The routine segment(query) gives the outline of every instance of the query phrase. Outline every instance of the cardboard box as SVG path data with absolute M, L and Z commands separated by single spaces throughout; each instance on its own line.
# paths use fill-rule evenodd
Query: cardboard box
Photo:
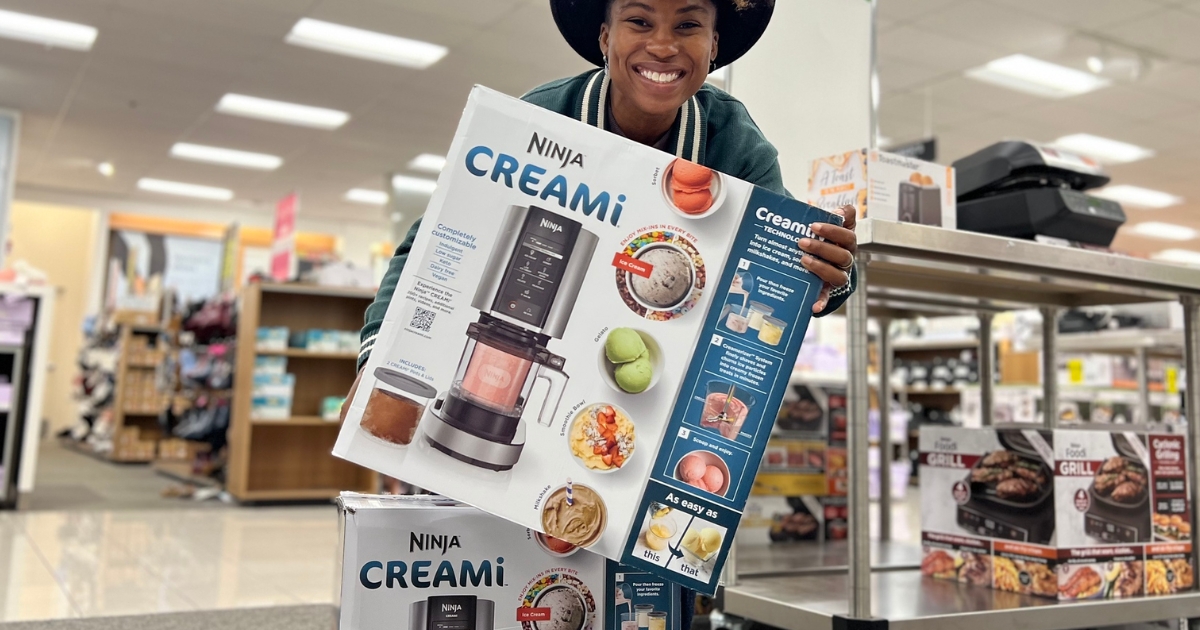
M 1063 599 L 1110 599 L 1176 592 L 1193 588 L 1191 515 L 1185 435 L 1091 430 L 1040 430 L 1020 427 L 975 429 L 922 427 L 920 439 L 922 539 L 925 553 L 922 569 L 926 575 L 991 586 L 998 589 Z M 991 583 L 983 578 L 984 563 L 990 563 Z
M 921 224 L 955 229 L 957 224 L 955 173 L 954 168 L 875 150 L 862 149 L 814 160 L 810 170 L 808 202 L 829 211 L 849 204 L 857 208 L 859 219 L 872 218 Z
M 681 595 L 679 586 L 578 549 L 564 553 L 539 533 L 460 504 L 436 497 L 369 496 L 345 493 L 338 500 L 344 537 L 339 586 L 339 627 L 348 630 L 404 629 L 419 630 L 637 630 L 679 630 Z
M 257 329 L 256 340 L 256 349 L 264 351 L 284 351 L 288 348 L 289 330 L 287 327 L 261 327 Z
M 814 222 L 840 222 L 840 217 L 498 93 L 475 88 L 344 424 L 333 454 L 399 479 L 465 502 L 529 528 L 558 535 L 616 561 L 712 594 L 756 472 L 822 283 L 799 264 L 798 240 Z

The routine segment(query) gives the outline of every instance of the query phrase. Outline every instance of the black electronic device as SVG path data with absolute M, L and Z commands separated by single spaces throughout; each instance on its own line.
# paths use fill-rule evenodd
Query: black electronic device
M 1149 487 L 1147 471 L 1135 448 L 1130 444 L 1125 434 L 1113 433 L 1111 437 L 1114 448 L 1123 460 L 1125 468 L 1130 474 L 1139 476 L 1141 481 L 1139 492 L 1124 500 L 1118 500 L 1113 491 L 1101 492 L 1094 480 L 1089 489 L 1089 508 L 1085 515 L 1085 532 L 1089 536 L 1103 542 L 1113 544 L 1126 544 L 1152 541 L 1153 535 L 1149 504 Z
M 956 172 L 958 229 L 1026 239 L 1042 236 L 1104 247 L 1109 245 L 1126 218 L 1120 204 L 1114 201 L 1088 195 L 1083 192 L 1106 184 L 1111 180 L 1094 160 L 1054 148 L 1018 141 L 1007 141 L 997 143 L 953 163 Z
M 970 489 L 969 498 L 965 504 L 958 506 L 956 518 L 958 525 L 971 532 L 987 537 L 1038 544 L 1049 544 L 1054 534 L 1055 522 L 1053 491 L 1053 471 L 1021 430 L 1000 430 L 997 435 L 1003 448 L 982 457 L 973 467 L 965 480 Z M 990 456 L 1009 452 L 1010 467 L 1019 467 L 1031 472 L 1031 491 L 1024 496 L 1005 495 L 1000 486 L 1001 482 L 985 480 L 982 474 L 990 467 Z

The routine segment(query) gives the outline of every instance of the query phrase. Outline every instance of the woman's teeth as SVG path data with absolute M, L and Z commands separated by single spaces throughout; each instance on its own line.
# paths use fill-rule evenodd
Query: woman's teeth
M 656 83 L 664 84 L 673 82 L 679 78 L 682 74 L 681 72 L 661 73 L 644 70 L 640 70 L 639 73 L 644 77 Z

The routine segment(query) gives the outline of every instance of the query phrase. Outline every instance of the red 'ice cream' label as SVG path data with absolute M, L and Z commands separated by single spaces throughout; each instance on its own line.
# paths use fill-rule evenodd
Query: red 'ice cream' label
M 521 607 L 517 609 L 517 621 L 523 622 L 550 621 L 552 616 L 552 608 Z
M 619 252 L 614 255 L 612 266 L 629 272 L 635 275 L 645 278 L 649 278 L 653 270 L 653 266 L 625 254 Z

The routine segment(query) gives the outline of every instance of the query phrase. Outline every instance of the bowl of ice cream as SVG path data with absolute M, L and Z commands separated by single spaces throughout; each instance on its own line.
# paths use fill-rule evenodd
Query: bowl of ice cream
M 679 216 L 689 219 L 699 219 L 712 215 L 720 208 L 726 195 L 726 188 L 723 184 L 720 173 L 708 168 L 678 157 L 668 165 L 662 177 L 662 190 L 668 206 Z
M 577 590 L 566 584 L 559 584 L 543 590 L 537 597 L 534 603 L 535 608 L 549 609 L 550 613 L 549 619 L 536 621 L 534 624 L 537 630 L 582 630 L 588 622 L 589 615 L 585 599 Z
M 717 454 L 704 450 L 695 450 L 683 456 L 675 468 L 675 475 L 676 479 L 701 490 L 723 497 L 729 489 L 730 483 L 730 473 L 727 465 Z
M 578 551 L 579 547 L 570 543 L 539 532 L 534 532 L 534 537 L 539 547 L 549 555 L 556 557 L 567 557 L 572 555 Z
M 634 258 L 650 267 L 650 273 L 645 276 L 626 271 L 625 278 L 630 294 L 639 305 L 652 310 L 671 310 L 683 303 L 691 295 L 695 280 L 695 270 L 691 256 L 687 252 L 671 243 L 661 242 L 650 244 L 638 250 Z
M 714 527 L 704 527 L 697 529 L 690 529 L 686 531 L 681 540 L 679 546 L 683 550 L 685 559 L 691 564 L 698 566 L 713 558 L 719 551 L 723 542 L 722 532 Z
M 596 491 L 585 485 L 576 483 L 572 485 L 570 501 L 568 497 L 566 484 L 557 488 L 548 494 L 541 508 L 542 525 L 547 535 L 580 547 L 587 547 L 598 541 L 605 531 L 607 523 L 607 510 L 605 504 Z
M 649 334 L 643 331 L 629 328 L 615 328 L 609 332 L 598 354 L 598 363 L 599 371 L 605 381 L 614 391 L 625 394 L 639 394 L 650 390 L 660 380 L 664 366 L 663 354 L 656 340 Z

